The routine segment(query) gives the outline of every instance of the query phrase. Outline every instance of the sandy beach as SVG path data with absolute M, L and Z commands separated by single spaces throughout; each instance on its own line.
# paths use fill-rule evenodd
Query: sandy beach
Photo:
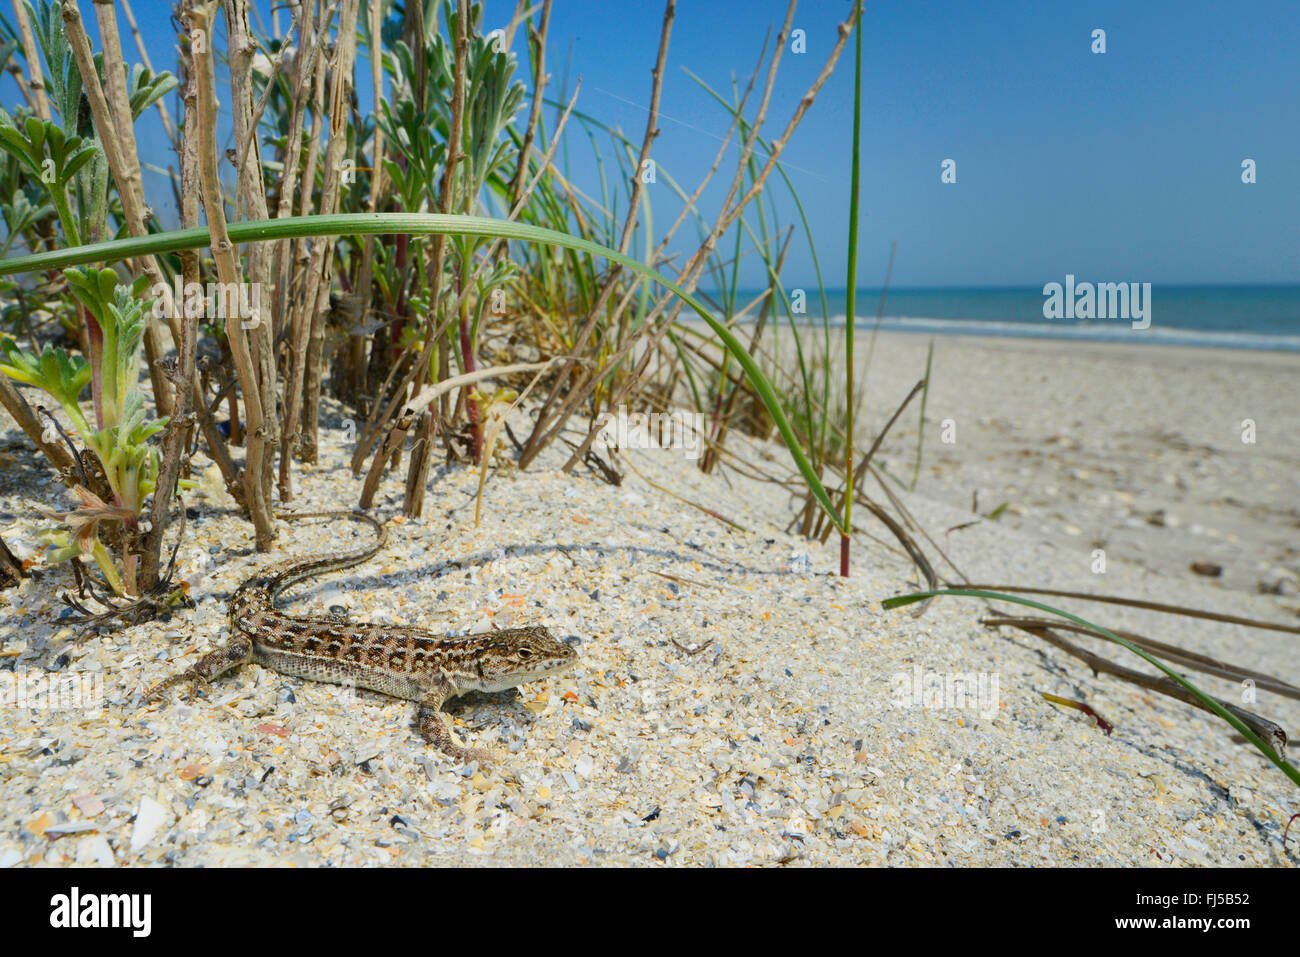
M 101 708 L 4 707 L 0 743 L 0 864 L 445 864 L 1289 866 L 1300 860 L 1296 834 L 1284 851 L 1281 829 L 1300 806 L 1294 785 L 1214 716 L 1106 676 L 1023 632 L 981 626 L 982 602 L 940 598 L 920 617 L 878 603 L 921 585 L 912 565 L 863 511 L 849 580 L 838 578 L 838 542 L 823 546 L 786 533 L 794 502 L 783 487 L 736 473 L 705 476 L 679 451 L 622 452 L 634 469 L 616 489 L 582 468 L 564 475 L 556 452 L 523 473 L 496 472 L 487 484 L 482 525 L 473 525 L 477 472 L 435 469 L 422 520 L 400 522 L 401 476 L 386 477 L 374 513 L 390 521 L 391 545 L 370 564 L 295 588 L 282 601 L 293 610 L 319 613 L 340 604 L 355 621 L 406 621 L 457 633 L 534 623 L 576 640 L 581 660 L 571 674 L 508 693 L 463 698 L 448 708 L 467 740 L 507 751 L 501 764 L 458 766 L 417 737 L 410 703 L 285 677 L 250 664 L 193 699 L 140 709 L 140 692 L 227 637 L 225 603 L 236 586 L 266 562 L 363 541 L 366 532 L 324 523 L 285 524 L 273 555 L 254 553 L 251 528 L 208 481 L 186 501 L 192 511 L 179 561 L 197 609 L 107 635 L 78 637 L 55 594 L 72 585 L 67 567 L 44 568 L 35 534 L 65 492 L 37 476 L 35 456 L 8 418 L 0 419 L 0 536 L 35 565 L 31 579 L 0 593 L 0 675 L 92 675 L 102 689 Z M 1300 625 L 1300 355 L 994 339 L 936 339 L 921 470 L 914 492 L 891 487 L 968 580 L 1115 594 Z M 1077 613 L 1297 683 L 1296 636 L 1063 599 L 1053 602 Z M 927 337 L 881 334 L 867 376 L 861 434 L 869 439 L 924 372 Z M 348 472 L 346 430 L 323 429 L 322 466 L 302 472 L 297 511 L 351 507 L 361 486 Z M 918 431 L 916 405 L 893 428 L 877 457 L 891 474 L 910 484 Z M 793 472 L 783 446 L 737 438 L 731 448 L 767 473 Z M 1300 702 L 1261 691 L 1250 708 L 1292 731 L 1300 727 Z M 1085 702 L 1114 727 L 1108 736 L 1084 713 L 1048 703 L 1042 692 Z M 1152 670 L 1125 650 L 1079 638 L 1079 643 L 1129 667 Z M 1197 684 L 1231 702 L 1242 696 L 1236 683 L 1199 674 Z M 1191 571 L 1193 561 L 1221 566 L 1218 578 Z M 926 545 L 937 570 L 954 572 Z
M 1106 549 L 1108 561 L 1131 564 L 1179 581 L 1194 577 L 1189 565 L 1200 560 L 1222 567 L 1218 587 L 1245 592 L 1278 586 L 1294 597 L 1300 573 L 1300 354 L 1007 338 L 938 337 L 935 346 L 918 494 L 970 509 L 973 496 L 982 516 L 1007 503 L 998 521 L 1053 542 L 1082 566 L 1096 548 Z M 869 442 L 924 371 L 930 337 L 881 332 L 871 367 L 858 370 L 866 388 L 859 442 Z M 919 401 L 915 399 L 883 443 L 881 457 L 892 474 L 910 481 L 915 458 Z M 869 348 L 869 335 L 861 335 L 856 350 L 861 357 Z

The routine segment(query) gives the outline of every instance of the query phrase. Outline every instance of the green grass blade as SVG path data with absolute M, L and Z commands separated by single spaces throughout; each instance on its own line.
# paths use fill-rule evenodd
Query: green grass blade
M 852 128 L 850 196 L 846 288 L 845 352 L 845 461 L 844 504 L 841 545 L 841 577 L 848 577 L 849 571 L 854 489 L 854 350 L 856 277 L 859 223 L 861 85 L 862 75 L 862 0 L 855 0 L 855 66 L 854 115 Z M 826 375 L 829 379 L 829 355 Z

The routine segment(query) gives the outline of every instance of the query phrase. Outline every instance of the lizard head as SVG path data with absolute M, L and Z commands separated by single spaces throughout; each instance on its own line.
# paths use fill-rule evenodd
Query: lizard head
M 509 629 L 491 633 L 491 642 L 483 650 L 479 658 L 480 691 L 499 691 L 518 686 L 541 678 L 560 674 L 572 667 L 577 660 L 577 653 L 571 646 L 555 639 L 545 627 Z

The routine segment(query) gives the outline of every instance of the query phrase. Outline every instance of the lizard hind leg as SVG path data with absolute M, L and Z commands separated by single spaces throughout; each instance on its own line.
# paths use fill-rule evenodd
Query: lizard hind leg
M 240 635 L 221 648 L 203 656 L 191 668 L 170 677 L 156 684 L 146 691 L 142 699 L 142 704 L 148 703 L 159 696 L 166 690 L 182 682 L 197 681 L 206 684 L 220 675 L 252 660 L 253 654 L 253 645 L 251 639 Z

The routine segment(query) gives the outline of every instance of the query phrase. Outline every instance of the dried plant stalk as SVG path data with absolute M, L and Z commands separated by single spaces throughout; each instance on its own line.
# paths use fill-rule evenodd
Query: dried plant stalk
M 24 88 L 29 90 L 32 107 L 37 116 L 43 121 L 51 121 L 52 117 L 40 66 L 40 55 L 26 10 L 25 0 L 13 0 L 12 5 L 24 55 L 29 67 L 29 76 Z
M 462 149 L 466 95 L 465 80 L 468 45 L 468 26 L 470 14 L 464 0 L 458 0 L 456 8 L 457 35 L 454 50 L 454 78 L 451 128 L 447 156 L 440 185 L 440 211 L 447 214 L 452 210 L 455 199 L 455 172 L 457 164 L 465 158 Z M 432 419 L 422 420 L 417 454 L 413 454 L 405 487 L 403 513 L 409 517 L 417 517 L 422 513 L 424 494 L 433 446 L 431 439 Z M 436 310 L 439 302 L 446 251 L 445 236 L 435 234 L 432 245 L 432 267 L 430 277 L 430 300 Z M 440 331 L 429 336 L 427 343 L 438 342 L 438 377 L 444 381 L 449 375 L 450 340 L 447 331 L 450 321 L 442 323 Z M 463 349 L 466 371 L 474 372 L 473 350 L 466 344 Z M 436 412 L 443 422 L 449 417 L 445 391 Z M 422 106 L 425 91 L 421 82 L 416 90 Z M 417 26 L 420 38 L 423 39 L 423 19 L 421 14 Z M 422 371 L 427 369 L 427 363 L 420 363 Z M 417 387 L 424 381 L 422 376 L 417 382 Z M 425 61 L 420 57 L 421 68 Z
M 313 243 L 301 295 L 296 298 L 290 356 L 291 377 L 285 392 L 285 443 L 281 452 L 279 484 L 281 501 L 292 500 L 290 465 L 294 448 L 298 444 L 301 421 L 303 433 L 301 437 L 304 458 L 312 463 L 317 460 L 322 345 L 333 267 L 333 244 L 326 242 Z M 331 66 L 330 137 L 326 149 L 319 214 L 326 215 L 338 212 L 342 169 L 346 139 L 347 105 L 356 50 L 357 0 L 344 0 L 340 9 L 335 58 Z
M 620 238 L 619 252 L 627 253 L 635 227 L 643 184 L 641 175 L 653 141 L 658 134 L 658 115 L 663 73 L 675 10 L 675 0 L 668 0 L 661 27 L 660 42 L 655 66 L 652 73 L 651 103 L 639 158 L 633 171 L 631 200 Z M 537 454 L 559 431 L 568 415 L 563 413 L 550 433 L 544 433 L 546 410 L 550 409 L 557 395 L 557 391 L 572 370 L 572 365 L 562 369 L 539 415 L 539 419 L 531 433 L 520 456 L 520 467 L 525 469 Z M 586 341 L 600 316 L 604 311 L 622 269 L 618 264 L 613 264 L 578 335 L 578 344 Z M 565 404 L 570 413 L 576 405 Z M 520 162 L 526 167 L 526 156 Z
M 0 589 L 11 587 L 19 583 L 26 574 L 21 563 L 0 538 Z
M 111 61 L 107 46 L 104 53 L 107 76 L 117 78 L 118 84 L 110 81 L 109 100 L 100 84 L 89 42 L 75 0 L 64 0 L 61 9 L 71 49 L 78 66 L 102 148 L 117 187 L 128 229 L 133 236 L 146 236 L 145 205 L 139 163 L 131 128 L 131 113 L 121 69 L 121 56 L 115 29 L 111 29 L 105 40 L 112 38 L 116 61 Z M 145 327 L 144 342 L 148 368 L 156 406 L 160 415 L 170 415 L 173 396 L 158 361 L 163 353 L 156 327 L 151 323 Z M 175 315 L 170 289 L 156 260 L 149 255 L 129 264 L 133 274 L 147 274 L 152 285 L 165 290 L 162 294 L 164 314 L 170 318 Z M 109 67 L 110 61 L 117 64 L 116 71 Z M 178 327 L 173 330 L 173 335 L 179 338 Z M 129 144 L 123 140 L 130 134 Z
M 534 67 L 534 79 L 529 118 L 520 150 L 515 179 L 512 186 L 512 206 L 518 206 L 523 197 L 528 167 L 528 160 L 540 121 L 543 102 L 543 93 L 548 78 L 545 72 L 545 52 L 552 4 L 552 0 L 544 0 L 539 26 L 535 31 L 530 23 L 528 30 L 530 41 L 535 52 Z M 505 42 L 508 49 L 515 21 L 512 20 L 511 29 L 507 34 Z M 523 6 L 524 0 L 520 0 L 519 6 Z
M 357 0 L 344 0 L 339 16 L 339 25 L 330 101 L 330 141 L 327 145 L 320 213 L 329 214 L 338 211 L 344 152 L 347 147 L 346 129 L 352 86 L 352 79 L 356 54 L 358 5 Z M 305 300 L 311 310 L 306 368 L 303 446 L 305 460 L 314 463 L 318 460 L 319 429 L 324 321 L 328 309 L 333 263 L 333 248 L 328 244 L 321 244 L 318 269 L 315 256 L 308 276 L 318 282 L 314 303 L 309 289 Z
M 190 35 L 198 93 L 198 147 L 201 193 L 212 240 L 211 248 L 219 279 L 223 283 L 239 283 L 241 276 L 234 249 L 227 232 L 216 159 L 216 110 L 211 42 L 211 6 L 199 6 L 190 11 Z M 256 369 L 243 321 L 227 316 L 225 329 L 242 391 L 247 422 L 247 443 L 243 483 L 245 503 L 255 527 L 255 539 L 258 550 L 267 550 L 276 536 L 270 502 L 270 491 L 263 479 L 269 439 L 274 428 L 264 410 L 267 399 L 274 410 L 274 392 L 265 392 L 262 387 L 263 380 Z
M 237 170 L 236 209 L 241 201 L 249 217 L 263 220 L 269 218 L 260 148 L 257 138 L 251 69 L 256 46 L 248 23 L 248 0 L 224 0 L 236 156 L 246 157 Z M 257 378 L 258 424 L 254 426 L 250 415 L 246 469 L 257 481 L 260 503 L 269 518 L 276 450 L 280 442 L 279 419 L 276 406 L 277 384 L 272 316 L 257 315 L 250 321 L 246 340 L 250 370 Z M 272 249 L 265 243 L 252 243 L 247 250 L 247 275 L 250 282 L 265 290 L 270 290 Z M 259 549 L 268 548 L 275 533 L 272 525 L 264 544 L 260 528 L 257 536 Z M 241 381 L 247 407 L 247 384 Z M 243 339 L 242 322 L 239 333 Z

